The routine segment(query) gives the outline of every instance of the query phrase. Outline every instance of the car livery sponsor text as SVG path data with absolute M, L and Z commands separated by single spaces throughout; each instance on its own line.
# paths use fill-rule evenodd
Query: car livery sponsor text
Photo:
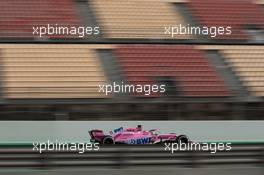
M 149 144 L 151 141 L 151 137 L 142 137 L 144 138 L 130 139 L 128 142 L 128 144 Z

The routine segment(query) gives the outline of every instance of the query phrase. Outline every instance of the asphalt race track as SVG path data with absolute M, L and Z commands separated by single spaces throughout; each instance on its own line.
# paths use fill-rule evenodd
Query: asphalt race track
M 0 170 L 0 175 L 73 175 L 71 174 L 86 175 L 90 174 L 103 175 L 107 174 L 110 175 L 124 175 L 122 174 L 131 175 L 137 174 L 148 175 L 162 175 L 160 174 L 173 175 L 177 174 L 184 175 L 263 175 L 264 170 L 263 166 L 262 168 L 258 167 L 240 167 L 230 168 L 226 167 L 218 168 L 168 168 L 170 169 L 165 168 L 161 168 L 145 167 L 147 168 L 133 169 L 78 169 L 60 169 L 54 170 L 56 169 L 50 170 L 24 170 L 6 171 Z

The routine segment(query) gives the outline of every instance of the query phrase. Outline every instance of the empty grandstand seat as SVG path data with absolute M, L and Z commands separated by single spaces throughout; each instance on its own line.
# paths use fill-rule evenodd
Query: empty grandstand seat
M 220 51 L 225 59 L 229 64 L 242 82 L 252 94 L 252 95 L 259 96 L 264 96 L 264 55 L 264 47 L 262 46 L 228 46 L 230 47 L 219 48 Z
M 264 30 L 264 12 L 261 6 L 252 1 L 246 0 L 239 1 L 237 0 L 190 0 L 187 4 L 193 15 L 201 25 L 211 27 L 215 26 L 217 27 L 224 26 L 222 27 L 232 26 L 232 35 L 219 35 L 214 39 L 236 39 L 243 40 L 250 39 L 246 32 L 243 31 L 243 28 L 250 25 L 256 26 Z
M 14 38 L 16 39 L 21 38 L 28 38 L 30 39 L 34 37 L 33 32 L 33 26 L 36 27 L 45 26 L 48 24 L 55 26 L 56 24 L 59 26 L 80 26 L 80 18 L 75 10 L 73 0 L 28 0 L 24 1 L 12 0 L 0 0 L 0 38 L 5 38 L 9 39 Z M 72 37 L 74 36 L 58 35 L 51 35 L 50 38 Z
M 229 96 L 230 94 L 222 79 L 218 76 L 216 72 L 210 65 L 202 52 L 193 48 L 192 46 L 170 46 L 152 45 L 146 46 L 139 45 L 135 46 L 121 46 L 115 49 L 114 52 L 119 61 L 123 73 L 128 83 L 133 84 L 147 83 L 148 84 L 157 84 L 160 77 L 168 77 L 174 81 L 175 85 L 174 89 L 180 89 L 182 95 L 190 97 L 220 97 Z
M 131 0 L 127 1 L 121 0 L 93 0 L 89 2 L 95 10 L 97 18 L 104 31 L 105 37 L 110 38 L 119 38 L 142 39 L 172 39 L 169 35 L 164 34 L 164 27 L 174 26 L 176 24 L 185 24 L 184 20 L 180 13 L 174 8 L 172 3 L 153 0 Z M 181 39 L 188 39 L 192 37 L 188 35 L 179 35 L 174 38 Z
M 98 92 L 98 88 L 99 84 L 106 84 L 106 79 L 99 61 L 94 50 L 80 45 L 9 45 L 1 46 L 0 44 L 0 49 L 2 60 L 2 86 L 4 91 L 3 93 L 5 98 L 20 99 L 36 99 L 49 98 L 53 99 L 62 98 L 105 98 L 104 94 Z

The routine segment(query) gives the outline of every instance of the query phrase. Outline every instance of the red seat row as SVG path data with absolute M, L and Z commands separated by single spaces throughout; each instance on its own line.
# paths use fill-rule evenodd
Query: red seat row
M 191 97 L 222 97 L 229 96 L 230 93 L 224 82 L 209 63 L 203 52 L 190 46 L 165 46 L 161 45 L 155 46 L 140 46 L 121 46 L 115 49 L 114 53 L 118 60 L 125 78 L 127 82 L 134 84 L 149 83 L 149 84 L 158 83 L 159 80 L 163 80 L 169 77 L 168 81 L 174 81 L 175 89 L 181 89 L 181 95 Z M 185 63 L 183 60 L 190 60 L 196 60 Z M 184 54 L 184 58 L 180 56 Z M 159 57 L 155 56 L 159 54 Z
M 76 11 L 73 0 L 28 0 L 24 1 L 10 0 L 0 0 L 0 38 L 16 38 L 20 37 L 29 38 L 34 38 L 33 31 L 33 27 L 44 26 L 48 24 L 52 26 L 56 26 L 56 24 L 60 26 L 80 26 L 81 23 L 80 18 Z M 52 38 L 56 38 L 67 37 L 62 35 L 57 36 L 55 35 L 49 37 Z
M 255 4 L 253 0 L 222 0 L 193 0 L 188 1 L 187 6 L 191 11 L 196 20 L 202 25 L 210 27 L 215 26 L 224 26 L 222 27 L 231 26 L 232 28 L 232 34 L 227 36 L 228 35 L 219 35 L 214 39 L 238 39 L 245 40 L 249 38 L 247 34 L 243 29 L 248 25 L 254 25 L 264 30 L 264 12 L 261 6 L 257 4 Z

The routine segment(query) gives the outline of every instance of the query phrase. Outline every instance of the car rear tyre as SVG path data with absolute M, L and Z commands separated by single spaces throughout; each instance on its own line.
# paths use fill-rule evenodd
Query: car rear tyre
M 113 144 L 114 144 L 114 141 L 112 137 L 110 136 L 105 136 L 102 141 L 102 144 L 108 144 L 106 145 Z

